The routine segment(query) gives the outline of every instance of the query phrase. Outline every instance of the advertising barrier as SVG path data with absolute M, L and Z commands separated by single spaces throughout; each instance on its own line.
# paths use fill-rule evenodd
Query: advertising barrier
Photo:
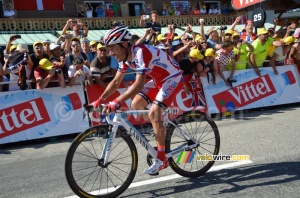
M 82 106 L 85 102 L 83 87 L 81 86 L 73 86 L 75 87 L 57 88 L 49 88 L 41 90 L 37 90 L 35 89 L 22 91 L 0 92 L 0 144 L 22 141 L 42 138 L 62 135 L 67 134 L 78 133 L 90 126 L 87 119 L 83 120 L 83 115 L 82 117 L 83 110 Z
M 262 107 L 279 105 L 284 104 L 295 103 L 300 101 L 300 92 L 298 71 L 294 65 L 287 66 L 283 66 L 277 67 L 278 75 L 275 75 L 272 68 L 260 68 L 261 76 L 258 76 L 253 69 L 240 70 L 236 70 L 233 78 L 237 80 L 237 82 L 233 84 L 232 88 L 226 85 L 219 75 L 216 78 L 216 84 L 207 81 L 207 78 L 201 77 L 202 84 L 206 100 L 207 108 L 209 114 L 219 113 L 229 111 L 243 110 Z M 224 74 L 227 79 L 229 75 L 229 72 L 225 71 Z

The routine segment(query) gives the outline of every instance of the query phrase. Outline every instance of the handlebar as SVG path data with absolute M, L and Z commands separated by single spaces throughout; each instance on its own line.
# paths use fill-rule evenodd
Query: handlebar
M 94 109 L 93 105 L 84 104 L 85 111 L 88 113 L 95 112 L 99 112 L 100 114 L 100 122 L 102 122 L 102 120 L 106 118 L 106 120 L 108 124 L 112 124 L 113 122 L 111 118 L 110 119 L 110 115 L 114 113 L 114 112 L 109 113 L 108 115 L 106 114 L 102 114 L 102 112 L 103 108 L 107 105 L 102 104 L 98 107 L 100 108 Z

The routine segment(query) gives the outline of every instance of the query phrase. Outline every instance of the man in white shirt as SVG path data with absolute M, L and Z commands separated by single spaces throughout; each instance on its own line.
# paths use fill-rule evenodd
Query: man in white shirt
M 75 57 L 72 62 L 73 63 L 69 68 L 68 72 L 69 80 L 69 85 L 70 87 L 74 85 L 76 82 L 77 81 L 83 82 L 83 81 L 87 80 L 88 84 L 91 86 L 93 85 L 92 76 L 92 74 L 90 70 L 84 63 L 82 59 L 78 57 Z
M 14 10 L 13 9 L 12 11 L 10 6 L 6 6 L 6 10 L 4 12 L 4 17 L 11 18 L 15 18 L 16 16 L 16 14 Z

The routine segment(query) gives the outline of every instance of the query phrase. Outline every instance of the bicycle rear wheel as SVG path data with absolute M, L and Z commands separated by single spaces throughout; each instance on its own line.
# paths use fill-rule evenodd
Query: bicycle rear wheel
M 105 145 L 105 143 L 109 136 L 109 130 L 108 126 L 97 126 L 86 130 L 86 131 L 79 134 L 72 143 L 67 154 L 65 164 L 65 172 L 68 183 L 74 193 L 80 197 L 97 197 L 101 198 L 104 197 L 109 198 L 116 197 L 123 193 L 128 188 L 135 176 L 137 170 L 138 158 L 136 147 L 130 136 L 125 132 L 118 132 L 112 146 L 108 164 L 104 166 L 103 161 L 100 157 Z
M 191 111 L 185 113 L 177 118 L 174 122 L 177 126 L 176 127 L 172 126 L 167 130 L 166 139 L 166 154 L 173 150 L 177 148 L 181 148 L 195 144 L 193 141 L 186 140 L 179 131 L 182 130 L 195 140 L 199 145 L 193 149 L 187 150 L 182 151 L 174 155 L 169 159 L 169 163 L 172 169 L 177 173 L 185 177 L 198 177 L 202 175 L 208 171 L 213 165 L 215 161 L 206 161 L 198 160 L 198 156 L 207 154 L 208 155 L 218 155 L 219 150 L 220 146 L 220 138 L 219 134 L 218 129 L 215 123 L 209 116 L 202 112 L 198 111 Z

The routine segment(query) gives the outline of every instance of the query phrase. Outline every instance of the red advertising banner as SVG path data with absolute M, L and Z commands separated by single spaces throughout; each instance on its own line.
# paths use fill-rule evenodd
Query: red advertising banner
M 232 0 L 232 7 L 236 10 L 244 9 L 245 8 L 253 5 L 259 3 L 266 1 L 267 0 Z

